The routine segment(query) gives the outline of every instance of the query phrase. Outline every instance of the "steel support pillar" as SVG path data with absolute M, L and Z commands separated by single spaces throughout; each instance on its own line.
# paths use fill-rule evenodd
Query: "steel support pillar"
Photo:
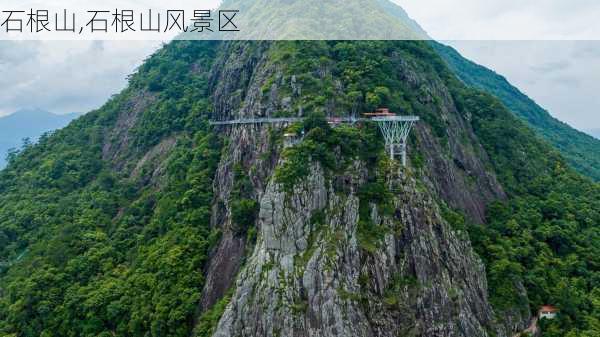
M 407 138 L 415 122 L 418 121 L 418 118 L 409 119 L 405 118 L 384 117 L 372 119 L 377 122 L 380 129 L 384 137 L 386 147 L 389 151 L 391 160 L 395 160 L 397 154 L 399 154 L 401 162 L 403 166 L 407 166 Z

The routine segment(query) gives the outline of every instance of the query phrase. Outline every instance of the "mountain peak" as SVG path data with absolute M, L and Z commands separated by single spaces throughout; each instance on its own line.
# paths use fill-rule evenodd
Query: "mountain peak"
M 397 4 L 388 0 L 251 0 L 225 0 L 219 8 L 224 9 L 232 9 L 239 10 L 236 23 L 240 30 L 235 32 L 220 32 L 216 39 L 225 40 L 425 40 L 429 38 L 425 31 Z M 179 39 L 204 39 L 193 33 L 180 35 Z

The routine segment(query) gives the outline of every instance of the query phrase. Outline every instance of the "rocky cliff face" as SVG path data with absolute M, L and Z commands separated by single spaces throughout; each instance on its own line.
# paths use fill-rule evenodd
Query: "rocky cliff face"
M 462 211 L 473 222 L 485 222 L 485 206 L 492 200 L 504 198 L 504 192 L 491 171 L 486 155 L 470 127 L 469 116 L 459 113 L 448 90 L 441 79 L 422 74 L 413 58 L 400 58 L 393 76 L 420 94 L 415 98 L 443 121 L 445 133 L 441 138 L 427 121 L 417 125 L 411 144 L 413 163 L 409 169 L 396 168 L 386 173 L 384 179 L 393 196 L 391 200 L 392 212 L 383 212 L 377 204 L 369 204 L 370 221 L 386 233 L 381 240 L 360 245 L 357 230 L 361 219 L 357 192 L 372 173 L 358 159 L 348 170 L 333 177 L 317 164 L 313 164 L 311 173 L 292 193 L 286 192 L 273 177 L 273 170 L 285 160 L 281 155 L 282 145 L 273 139 L 273 134 L 284 126 L 241 126 L 219 130 L 229 141 L 215 180 L 216 200 L 214 204 L 212 224 L 222 230 L 223 236 L 210 261 L 201 303 L 202 311 L 211 308 L 229 289 L 233 294 L 213 336 L 398 336 L 504 336 L 508 333 L 495 322 L 493 310 L 488 302 L 484 266 L 474 254 L 465 235 L 453 231 L 441 215 L 440 204 Z M 224 48 L 224 56 L 211 72 L 215 119 L 268 116 L 281 110 L 296 116 L 304 114 L 302 90 L 298 80 L 303 74 L 290 74 L 269 59 L 270 43 L 234 43 Z M 233 229 L 230 198 L 235 181 L 234 168 L 237 164 L 248 173 L 252 187 L 251 197 L 259 202 L 259 215 L 255 224 L 258 234 L 256 243 L 252 244 Z M 314 69 L 317 76 L 331 76 L 327 69 Z M 340 192 L 336 187 L 340 181 L 346 187 Z M 339 81 L 338 90 L 345 90 Z
M 483 265 L 473 254 L 467 242 L 457 237 L 442 218 L 436 202 L 413 177 L 403 174 L 387 176 L 386 182 L 395 192 L 392 215 L 382 215 L 377 205 L 369 205 L 373 223 L 386 229 L 382 242 L 372 242 L 373 249 L 366 252 L 356 235 L 359 224 L 359 200 L 356 188 L 362 184 L 369 173 L 357 162 L 345 176 L 351 193 L 336 193 L 319 168 L 315 167 L 308 179 L 291 194 L 285 193 L 277 183 L 270 181 L 260 200 L 259 239 L 250 258 L 238 276 L 233 297 L 218 326 L 215 336 L 393 336 L 403 335 L 424 336 L 488 336 L 488 331 L 495 331 L 492 310 L 486 301 L 487 293 Z

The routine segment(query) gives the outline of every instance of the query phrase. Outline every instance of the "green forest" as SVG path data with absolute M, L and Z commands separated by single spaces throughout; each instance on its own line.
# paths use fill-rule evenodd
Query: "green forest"
M 551 304 L 560 308 L 559 320 L 542 322 L 543 336 L 597 336 L 600 331 L 600 282 L 600 186 L 573 171 L 557 152 L 544 143 L 535 140 L 535 135 L 523 125 L 511 123 L 507 110 L 501 107 L 496 113 L 491 109 L 493 102 L 483 109 L 475 126 L 502 179 L 504 185 L 510 192 L 510 200 L 488 206 L 488 224 L 465 224 L 476 251 L 485 260 L 492 303 L 499 312 L 524 302 L 535 314 L 540 305 Z M 466 101 L 470 105 L 493 100 L 488 96 L 482 94 Z M 520 297 L 516 281 L 522 282 L 527 290 L 527 298 Z M 502 111 L 505 117 L 494 120 L 493 116 Z
M 560 308 L 559 320 L 542 322 L 544 337 L 592 337 L 600 334 L 600 185 L 574 171 L 567 159 L 516 117 L 497 98 L 462 83 L 427 42 L 410 41 L 312 42 L 231 42 L 181 41 L 168 44 L 144 63 L 130 79 L 130 86 L 103 106 L 54 133 L 10 156 L 7 169 L 0 171 L 0 337 L 103 336 L 209 336 L 227 302 L 227 296 L 196 320 L 204 279 L 203 270 L 221 233 L 210 225 L 214 179 L 226 140 L 207 123 L 213 116 L 210 87 L 210 68 L 225 54 L 243 48 L 264 49 L 267 60 L 280 65 L 283 72 L 296 75 L 303 86 L 302 107 L 312 115 L 302 127 L 310 132 L 303 142 L 283 153 L 290 160 L 276 170 L 276 179 L 289 186 L 308 174 L 307 161 L 317 161 L 330 170 L 340 170 L 347 163 L 333 161 L 330 149 L 338 149 L 347 158 L 359 158 L 375 166 L 381 154 L 373 150 L 382 139 L 372 128 L 342 128 L 332 132 L 322 118 L 324 112 L 339 114 L 349 111 L 364 111 L 380 106 L 420 116 L 442 144 L 445 137 L 444 120 L 418 102 L 418 96 L 393 74 L 399 62 L 414 62 L 425 77 L 438 78 L 448 87 L 459 113 L 469 116 L 470 125 L 491 159 L 492 168 L 509 197 L 489 206 L 486 224 L 470 223 L 458 212 L 448 220 L 458 229 L 464 230 L 486 265 L 491 300 L 499 320 L 507 309 L 524 306 L 534 313 L 541 304 L 552 304 Z M 103 158 L 103 144 L 128 102 L 142 91 L 153 97 L 131 132 L 128 145 L 118 158 L 126 169 L 164 139 L 176 135 L 178 140 L 164 161 L 164 173 L 156 184 L 132 177 Z M 237 167 L 235 193 L 231 196 L 238 233 L 254 241 L 257 203 L 247 191 L 247 172 Z M 340 82 L 345 94 L 337 95 L 337 81 L 319 81 L 314 74 L 325 65 Z M 385 192 L 376 181 L 363 196 L 373 198 Z M 377 229 L 364 222 L 364 235 L 377 235 Z M 527 289 L 527 297 L 519 296 L 519 283 Z M 141 168 L 141 176 L 152 176 Z M 326 110 L 333 100 L 334 110 Z
M 0 274 L 0 336 L 188 336 L 191 328 L 192 315 L 197 307 L 203 280 L 202 269 L 210 249 L 219 238 L 219 233 L 208 227 L 212 199 L 212 181 L 220 156 L 221 140 L 208 128 L 205 111 L 207 79 L 180 70 L 199 58 L 212 59 L 212 49 L 205 44 L 183 43 L 166 48 L 154 56 L 131 80 L 130 88 L 113 99 L 100 110 L 89 113 L 64 129 L 42 138 L 37 145 L 28 147 L 10 158 L 8 168 L 0 173 L 0 260 L 4 261 Z M 124 101 L 139 87 L 161 93 L 158 102 L 147 111 L 143 124 L 136 130 L 138 149 L 148 148 L 159 140 L 161 135 L 185 129 L 185 136 L 181 137 L 167 160 L 164 187 L 160 193 L 113 170 L 102 159 L 102 129 L 113 122 Z

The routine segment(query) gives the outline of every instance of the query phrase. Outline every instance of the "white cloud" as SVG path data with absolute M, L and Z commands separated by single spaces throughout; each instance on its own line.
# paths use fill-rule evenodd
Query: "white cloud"
M 595 0 L 442 0 L 393 0 L 405 9 L 434 39 L 443 40 L 600 40 L 600 2 Z
M 86 112 L 100 106 L 112 95 L 120 91 L 126 84 L 126 78 L 148 56 L 162 44 L 158 41 L 0 41 L 0 88 L 0 115 L 11 113 L 19 109 L 31 107 L 40 107 L 57 113 Z

